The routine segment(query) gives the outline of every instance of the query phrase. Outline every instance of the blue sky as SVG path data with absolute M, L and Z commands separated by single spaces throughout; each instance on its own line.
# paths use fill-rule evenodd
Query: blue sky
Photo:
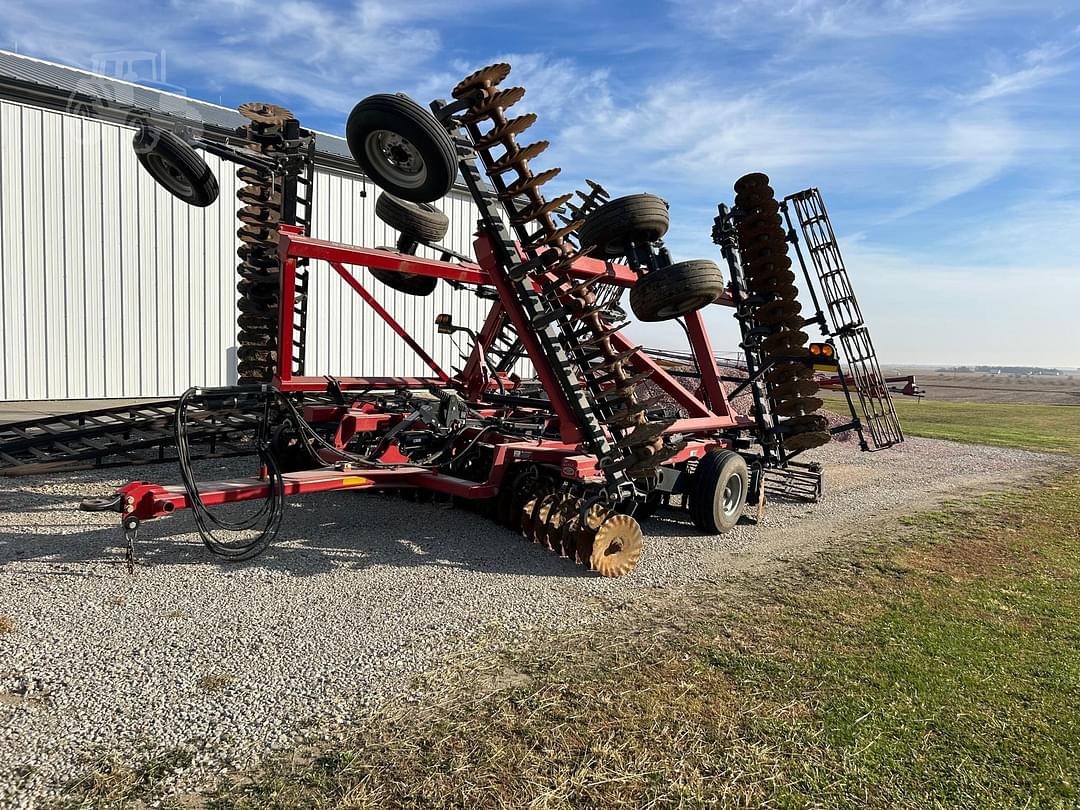
M 169 81 L 196 97 L 232 106 L 251 99 L 282 102 L 313 128 L 340 134 L 351 105 L 370 92 L 408 92 L 423 101 L 442 96 L 468 71 L 495 61 L 509 61 L 529 94 L 519 107 L 541 116 L 529 134 L 553 142 L 538 166 L 560 165 L 564 174 L 546 188 L 559 193 L 594 177 L 616 194 L 650 190 L 670 200 L 673 224 L 668 241 L 677 258 L 717 257 L 708 235 L 716 202 L 731 199 L 731 183 L 746 171 L 765 170 L 783 194 L 817 185 L 824 195 L 881 357 L 896 363 L 1011 363 L 1080 366 L 1080 135 L 1080 9 L 1075 2 L 883 2 L 799 0 L 628 2 L 305 2 L 40 0 L 8 7 L 0 22 L 0 47 L 89 68 L 95 55 L 119 49 L 165 50 Z M 733 348 L 736 334 L 724 311 L 711 314 L 717 348 Z M 672 332 L 639 330 L 641 340 L 672 344 Z

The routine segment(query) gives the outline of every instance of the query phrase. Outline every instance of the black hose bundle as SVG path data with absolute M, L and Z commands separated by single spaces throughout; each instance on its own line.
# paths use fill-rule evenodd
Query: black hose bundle
M 284 479 L 270 442 L 270 410 L 274 397 L 265 396 L 263 406 L 264 410 L 255 437 L 257 451 L 262 465 L 265 470 L 270 491 L 258 511 L 238 521 L 228 521 L 211 513 L 202 500 L 191 465 L 186 413 L 191 399 L 199 394 L 199 388 L 190 388 L 179 398 L 175 420 L 175 434 L 179 466 L 188 500 L 203 542 L 213 554 L 232 561 L 243 561 L 255 557 L 267 548 L 279 531 L 284 511 Z M 256 537 L 237 540 L 221 540 L 214 531 L 240 532 L 257 529 L 261 525 Z
M 340 463 L 378 469 L 434 465 L 463 433 L 465 426 L 447 436 L 443 446 L 429 457 L 403 463 L 377 461 L 378 447 L 369 456 L 361 456 L 336 447 L 321 436 L 307 422 L 289 397 L 270 385 L 257 384 L 217 390 L 190 388 L 179 398 L 175 419 L 175 436 L 179 466 L 186 494 L 203 543 L 213 554 L 232 561 L 248 560 L 263 552 L 278 534 L 284 513 L 285 479 L 274 450 L 272 427 L 281 424 L 281 418 L 274 419 L 274 405 L 282 409 L 277 415 L 292 423 L 298 438 L 314 451 L 317 447 L 340 460 L 336 463 L 323 460 L 317 452 L 311 452 L 312 459 L 325 469 L 336 468 Z M 242 396 L 261 396 L 263 412 L 255 436 L 256 449 L 269 486 L 268 495 L 258 510 L 238 521 L 228 521 L 211 513 L 202 500 L 191 464 L 187 413 L 192 399 L 200 396 L 213 397 L 215 393 L 235 400 Z M 451 468 L 469 453 L 488 432 L 504 425 L 486 418 L 487 423 L 449 463 Z M 226 540 L 219 538 L 215 532 L 239 532 L 259 530 L 253 538 Z M 408 418 L 400 424 L 410 424 Z

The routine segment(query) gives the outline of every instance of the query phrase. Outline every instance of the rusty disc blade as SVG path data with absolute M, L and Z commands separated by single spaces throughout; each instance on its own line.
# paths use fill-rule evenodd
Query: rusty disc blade
M 539 244 L 548 247 L 553 247 L 558 245 L 569 236 L 577 230 L 582 224 L 582 220 L 575 220 L 562 227 L 544 237 Z
M 612 326 L 593 334 L 592 336 L 579 340 L 578 345 L 587 347 L 601 344 L 605 341 L 609 340 L 611 336 L 621 331 L 622 327 L 620 324 L 619 326 Z
M 643 347 L 637 346 L 626 350 L 605 358 L 603 362 L 591 366 L 588 371 L 591 375 L 600 372 L 610 373 L 623 365 L 625 361 L 640 351 Z
M 541 140 L 530 144 L 517 150 L 509 151 L 493 163 L 489 169 L 489 173 L 500 174 L 519 166 L 524 170 L 528 169 L 527 162 L 543 153 L 549 147 L 549 141 Z
M 242 222 L 259 226 L 263 226 L 276 225 L 279 221 L 280 217 L 277 211 L 267 206 L 261 205 L 248 205 L 239 209 L 237 213 L 238 219 Z
M 755 213 L 749 215 L 738 223 L 737 232 L 740 238 L 761 232 L 784 232 L 783 221 L 778 214 Z
M 779 202 L 771 196 L 767 197 L 756 198 L 751 195 L 744 195 L 741 197 L 736 197 L 736 205 L 741 198 L 742 204 L 738 206 L 744 213 L 745 218 L 760 216 L 767 216 L 779 214 L 780 206 Z
M 525 95 L 525 88 L 518 86 L 497 91 L 490 95 L 467 113 L 462 116 L 462 120 L 466 123 L 475 123 L 491 116 L 497 111 L 503 111 L 520 101 Z
M 762 343 L 762 347 L 765 352 L 771 354 L 779 354 L 790 349 L 790 348 L 803 346 L 808 342 L 809 338 L 806 333 L 801 331 L 784 331 L 768 336 Z
M 593 504 L 589 509 L 582 520 L 580 513 L 573 518 L 575 526 L 573 540 L 574 544 L 575 560 L 580 564 L 591 567 L 591 559 L 596 532 L 611 512 L 602 504 Z
M 266 187 L 271 185 L 272 175 L 267 171 L 247 166 L 241 166 L 237 171 L 237 178 L 243 182 L 261 188 Z
M 781 385 L 793 379 L 805 379 L 813 376 L 813 370 L 810 366 L 799 363 L 789 363 L 781 363 L 766 373 L 765 378 L 767 384 L 772 385 Z
M 828 444 L 831 439 L 831 434 L 827 431 L 812 431 L 802 433 L 785 438 L 783 443 L 786 450 L 793 453 L 821 446 Z
M 616 514 L 607 518 L 595 533 L 590 558 L 590 567 L 603 577 L 619 577 L 630 573 L 640 560 L 643 549 L 643 539 L 640 526 L 634 518 L 628 515 Z
M 652 371 L 641 372 L 623 380 L 615 381 L 611 387 L 606 389 L 599 396 L 600 400 L 624 399 L 634 392 L 637 385 L 652 377 Z
M 531 540 L 535 513 L 543 494 L 533 493 L 524 503 L 521 510 L 521 514 L 518 524 L 523 537 Z
M 813 379 L 794 379 L 782 385 L 773 387 L 770 392 L 773 399 L 778 400 L 785 400 L 797 397 L 809 397 L 816 393 L 820 388 Z
M 549 491 L 538 499 L 538 503 L 532 516 L 532 520 L 530 524 L 530 532 L 525 536 L 534 543 L 542 544 L 544 539 L 546 521 L 552 507 L 559 496 L 555 493 Z
M 501 199 L 512 199 L 521 195 L 532 189 L 544 184 L 557 176 L 561 173 L 561 168 L 555 167 L 534 175 L 523 177 L 516 181 L 508 187 L 506 191 L 499 195 Z
M 677 443 L 665 445 L 659 450 L 647 457 L 639 460 L 625 469 L 632 478 L 646 478 L 653 474 L 659 466 L 682 451 L 686 445 L 685 440 Z
M 603 421 L 608 426 L 616 428 L 625 428 L 630 427 L 641 420 L 643 414 L 649 409 L 665 401 L 667 397 L 661 393 L 648 399 L 640 401 L 634 405 L 614 412 Z
M 773 411 L 779 416 L 790 416 L 792 417 L 812 414 L 821 408 L 824 403 L 822 399 L 817 397 L 798 397 L 774 404 Z
M 790 258 L 786 263 L 781 259 L 775 259 L 765 262 L 753 263 L 747 266 L 747 272 L 748 280 L 751 286 L 755 284 L 762 285 L 772 283 L 783 285 L 789 285 L 793 283 L 795 278 L 794 274 L 790 269 Z
M 479 69 L 468 75 L 457 84 L 451 92 L 452 96 L 457 99 L 474 89 L 488 84 L 492 85 L 500 83 L 506 79 L 512 70 L 509 63 L 497 63 Z
M 561 553 L 561 525 L 563 520 L 565 504 L 572 499 L 565 493 L 559 493 L 552 502 L 545 520 L 541 523 L 538 532 L 541 536 L 540 543 L 553 552 Z
M 806 432 L 825 431 L 828 429 L 828 420 L 824 415 L 818 414 L 809 414 L 790 418 L 778 424 L 778 432 L 785 436 L 790 436 Z
M 477 149 L 488 149 L 510 136 L 515 136 L 525 131 L 537 121 L 536 113 L 527 113 L 509 120 L 500 126 L 496 126 L 489 132 L 477 139 L 474 144 Z
M 786 319 L 798 316 L 801 311 L 801 305 L 798 301 L 779 299 L 761 305 L 756 309 L 754 314 L 756 319 L 759 323 L 770 323 L 780 319 Z
M 576 560 L 576 542 L 574 538 L 574 533 L 582 500 L 575 497 L 568 497 L 562 503 L 560 507 L 557 526 L 553 530 L 553 543 L 560 556 Z
M 768 176 L 761 172 L 754 172 L 741 176 L 734 184 L 735 193 L 739 193 L 763 187 L 768 187 L 770 181 Z
M 735 206 L 740 209 L 747 210 L 751 210 L 758 207 L 767 206 L 769 201 L 776 201 L 774 189 L 768 185 L 763 185 L 745 191 L 741 193 L 736 193 L 734 200 Z
M 542 199 L 539 203 L 527 206 L 519 211 L 515 216 L 511 218 L 511 224 L 517 225 L 521 225 L 555 211 L 562 207 L 568 200 L 572 198 L 573 194 L 565 194 L 548 201 Z
M 275 126 L 279 126 L 286 120 L 295 117 L 288 109 L 275 104 L 258 102 L 249 102 L 240 105 L 237 110 L 242 116 L 255 123 Z
M 663 420 L 651 421 L 640 424 L 632 431 L 615 443 L 619 447 L 628 447 L 643 446 L 663 435 L 665 431 L 675 423 L 676 419 L 667 419 Z
M 247 185 L 240 188 L 237 192 L 236 196 L 242 202 L 248 205 L 269 205 L 275 208 L 280 207 L 281 195 L 268 186 L 256 185 Z

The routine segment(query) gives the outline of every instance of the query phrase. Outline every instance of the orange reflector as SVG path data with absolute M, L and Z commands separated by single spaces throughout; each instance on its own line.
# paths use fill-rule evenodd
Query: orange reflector
M 373 483 L 372 479 L 359 476 L 350 476 L 342 479 L 341 484 L 344 486 L 360 486 Z

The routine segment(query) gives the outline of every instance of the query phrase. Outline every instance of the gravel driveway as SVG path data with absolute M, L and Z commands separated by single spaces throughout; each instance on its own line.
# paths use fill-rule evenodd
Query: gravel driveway
M 187 513 L 145 524 L 137 551 L 140 566 L 133 577 L 124 572 L 116 515 L 81 514 L 74 507 L 83 495 L 108 493 L 121 479 L 101 472 L 0 480 L 0 615 L 15 623 L 0 639 L 0 806 L 29 806 L 81 772 L 88 759 L 107 751 L 138 756 L 155 749 L 185 748 L 196 753 L 194 768 L 241 766 L 282 745 L 303 728 L 329 728 L 356 707 L 408 689 L 409 678 L 480 638 L 591 621 L 640 594 L 788 558 L 841 536 L 843 527 L 925 504 L 939 494 L 1023 478 L 1052 458 L 1031 453 L 916 439 L 893 451 L 869 455 L 837 443 L 815 454 L 828 464 L 826 497 L 817 505 L 772 503 L 763 525 L 741 525 L 722 538 L 696 536 L 692 527 L 663 513 L 646 524 L 646 553 L 635 573 L 620 580 L 601 580 L 469 512 L 370 493 L 329 493 L 290 501 L 281 537 L 268 554 L 245 564 L 220 564 L 203 548 Z M 174 468 L 144 467 L 138 474 L 158 481 L 177 478 Z M 236 462 L 216 473 L 239 474 Z

